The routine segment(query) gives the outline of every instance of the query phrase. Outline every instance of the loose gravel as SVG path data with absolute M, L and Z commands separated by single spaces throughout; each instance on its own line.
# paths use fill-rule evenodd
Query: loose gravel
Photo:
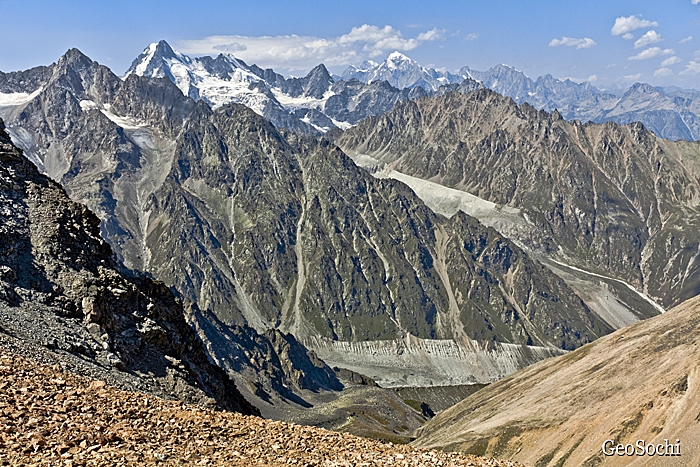
M 100 381 L 61 371 L 58 365 L 51 366 L 40 364 L 0 348 L 0 465 L 73 466 L 195 465 L 212 466 L 312 466 L 316 467 L 377 466 L 489 466 L 508 467 L 521 465 L 513 462 L 418 449 L 403 445 L 395 445 L 326 430 L 198 407 L 143 394 L 115 389 Z

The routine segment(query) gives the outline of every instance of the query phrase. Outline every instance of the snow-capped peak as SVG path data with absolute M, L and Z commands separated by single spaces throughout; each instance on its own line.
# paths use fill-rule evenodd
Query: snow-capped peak
M 386 59 L 386 64 L 390 67 L 396 66 L 400 64 L 408 62 L 409 63 L 417 63 L 405 55 L 397 51 L 393 51 Z
M 134 60 L 124 76 L 126 77 L 132 74 L 151 77 L 168 77 L 166 63 L 172 61 L 182 62 L 186 67 L 191 64 L 190 58 L 174 50 L 164 39 L 160 41 L 152 43 Z
M 419 86 L 427 90 L 434 91 L 442 85 L 452 83 L 459 83 L 464 80 L 461 76 L 453 75 L 448 72 L 422 67 L 418 62 L 395 50 L 380 64 L 365 62 L 358 67 L 350 66 L 341 76 L 345 79 L 357 79 L 366 83 L 385 80 L 395 87 L 401 89 Z

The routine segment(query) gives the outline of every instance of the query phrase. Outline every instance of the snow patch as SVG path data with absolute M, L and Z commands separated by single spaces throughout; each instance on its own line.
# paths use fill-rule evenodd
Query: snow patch
M 40 172 L 45 173 L 45 167 L 43 162 L 37 155 L 36 145 L 34 136 L 24 128 L 18 127 L 7 127 L 6 130 L 14 144 L 21 149 L 26 157 L 37 166 Z
M 100 109 L 101 112 L 111 121 L 119 126 L 124 129 L 130 130 L 134 130 L 139 129 L 146 127 L 145 123 L 139 121 L 132 117 L 121 117 L 116 115 L 112 113 L 106 109 Z
M 40 94 L 44 87 L 41 87 L 36 90 L 30 94 L 26 93 L 0 93 L 0 106 L 17 106 L 26 104 L 32 100 Z
M 322 133 L 326 133 L 329 129 L 328 127 L 321 127 L 313 123 L 307 115 L 303 119 L 302 117 L 301 121 L 310 125 L 320 132 Z
M 97 109 L 111 121 L 124 129 L 131 130 L 136 130 L 141 129 L 147 126 L 147 124 L 132 117 L 122 117 L 114 114 L 111 110 L 111 104 L 108 103 L 104 104 L 99 103 L 89 100 L 80 100 L 80 106 L 83 111 L 88 111 L 93 109 Z
M 339 128 L 344 131 L 353 127 L 354 125 L 348 122 L 342 122 L 331 118 L 331 120 L 335 126 Z
M 299 108 L 314 108 L 318 110 L 322 110 L 327 100 L 336 94 L 330 90 L 326 91 L 321 99 L 305 96 L 307 97 L 292 97 L 284 93 L 280 90 L 276 88 L 272 88 L 271 91 L 277 101 L 286 108 L 296 109 Z
M 153 43 L 148 46 L 147 51 L 143 51 L 148 54 L 145 59 L 140 62 L 137 66 L 135 70 L 135 74 L 141 76 L 145 73 L 147 68 L 155 53 L 157 48 L 157 43 Z
M 83 111 L 87 111 L 98 108 L 98 104 L 93 101 L 89 100 L 81 100 L 79 104 L 80 104 L 80 106 Z

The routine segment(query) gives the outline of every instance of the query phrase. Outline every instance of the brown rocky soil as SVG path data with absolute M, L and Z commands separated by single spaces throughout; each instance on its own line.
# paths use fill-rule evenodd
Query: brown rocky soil
M 173 401 L 168 401 L 144 394 L 114 389 L 103 382 L 60 371 L 58 367 L 38 364 L 5 350 L 0 350 L 0 465 L 59 465 L 72 466 L 165 465 L 288 466 L 519 466 L 513 462 L 412 448 L 408 446 L 388 444 L 316 428 L 266 420 L 230 412 L 214 411 Z
M 439 449 L 512 459 L 538 467 L 646 466 L 683 467 L 700 465 L 700 297 L 696 297 L 661 315 L 619 330 L 571 353 L 538 363 L 490 385 L 436 416 L 416 432 L 419 437 L 411 444 L 425 448 Z M 608 440 L 625 445 L 643 441 L 645 446 L 651 444 L 680 443 L 681 456 L 605 456 L 601 446 Z

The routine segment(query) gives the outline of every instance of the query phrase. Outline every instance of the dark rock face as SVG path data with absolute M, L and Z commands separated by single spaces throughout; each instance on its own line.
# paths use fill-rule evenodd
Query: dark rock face
M 568 258 L 583 267 L 619 278 L 650 294 L 666 307 L 700 293 L 700 273 L 694 260 L 700 247 L 695 234 L 698 224 L 699 163 L 697 144 L 684 142 L 675 143 L 657 138 L 640 124 L 621 126 L 613 123 L 581 125 L 578 121 L 566 122 L 557 111 L 549 115 L 526 104 L 521 105 L 485 89 L 467 95 L 453 93 L 440 97 L 403 102 L 385 116 L 369 119 L 342 135 L 338 144 L 349 152 L 374 156 L 401 172 L 472 193 L 486 200 L 524 210 L 542 238 L 522 238 L 518 240 L 546 254 L 556 254 L 560 245 Z
M 343 390 L 343 386 L 334 372 L 312 352 L 299 343 L 292 335 L 271 329 L 261 334 L 248 326 L 226 325 L 211 313 L 194 312 L 188 317 L 194 328 L 206 344 L 217 365 L 245 385 L 256 396 L 266 402 L 273 403 L 277 400 L 290 401 L 302 407 L 309 407 L 310 403 L 305 400 L 309 393 L 314 393 Z
M 2 84 L 0 88 L 0 92 L 7 93 L 31 93 L 37 89 L 50 78 L 51 67 L 40 66 L 26 71 L 4 73 L 0 71 L 0 81 Z
M 53 316 L 80 320 L 92 338 L 91 345 L 83 343 L 68 349 L 102 365 L 112 366 L 129 373 L 154 375 L 158 385 L 168 395 L 190 402 L 204 403 L 210 397 L 222 408 L 251 414 L 257 411 L 246 402 L 226 375 L 209 361 L 200 341 L 185 321 L 182 305 L 164 284 L 142 276 L 125 274 L 113 260 L 111 248 L 99 235 L 99 220 L 83 205 L 70 201 L 61 187 L 43 175 L 13 146 L 0 121 L 0 291 L 0 300 L 12 309 L 28 306 L 41 307 L 49 320 Z M 54 324 L 60 327 L 61 320 L 57 318 Z

